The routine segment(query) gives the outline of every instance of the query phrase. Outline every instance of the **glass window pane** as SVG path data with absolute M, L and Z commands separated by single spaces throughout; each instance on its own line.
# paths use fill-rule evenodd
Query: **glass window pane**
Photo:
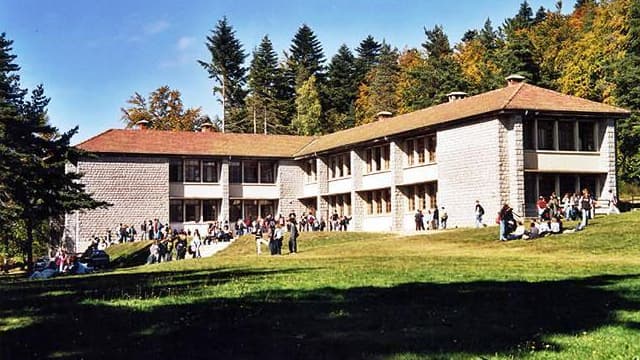
M 257 219 L 258 215 L 258 201 L 256 200 L 245 200 L 244 203 L 244 219 L 246 219 L 250 217 L 253 219 Z
M 429 162 L 433 164 L 436 160 L 436 154 L 437 140 L 436 135 L 432 135 L 427 138 L 428 143 L 427 146 L 427 150 L 429 153 Z
M 172 222 L 183 222 L 183 204 L 182 200 L 170 200 L 170 217 L 169 221 Z
M 229 182 L 233 184 L 237 184 L 242 182 L 241 162 L 237 161 L 233 161 L 229 163 Z
M 378 171 L 382 170 L 382 165 L 381 160 L 382 162 L 381 148 L 379 147 L 375 147 L 373 150 L 373 157 L 375 165 L 374 168 L 373 166 L 374 171 Z
M 406 140 L 405 151 L 407 155 L 407 162 L 408 166 L 412 166 L 414 163 L 414 157 L 415 159 L 414 152 L 414 139 Z
M 425 162 L 425 138 L 420 137 L 416 141 L 416 149 L 418 156 L 418 163 L 422 164 L 423 163 Z
M 598 195 L 595 195 L 600 193 L 599 189 L 596 189 L 596 176 L 594 175 L 582 175 L 584 176 L 580 176 L 580 190 L 588 189 L 587 190 L 593 195 L 591 196 L 596 196 Z
M 243 169 L 244 183 L 257 183 L 258 181 L 258 162 L 254 160 L 247 160 L 243 161 Z
M 261 200 L 259 201 L 260 209 L 260 216 L 264 218 L 268 215 L 270 214 L 274 216 L 276 216 L 275 212 L 276 208 L 276 200 Z
M 170 166 L 169 181 L 172 182 L 182 182 L 183 180 L 183 175 L 182 160 L 180 159 L 172 159 L 170 162 Z
M 562 196 L 567 193 L 571 193 L 572 194 L 576 192 L 576 176 L 572 175 L 560 175 L 559 178 L 560 191 L 559 196 Z
M 194 222 L 200 221 L 200 201 L 198 200 L 186 200 L 184 201 L 185 211 L 185 221 L 196 221 Z
M 408 200 L 408 210 L 412 211 L 416 210 L 415 203 L 415 189 L 413 186 L 409 186 L 411 187 L 408 187 L 406 192 L 406 196 Z
M 200 161 L 198 160 L 184 160 L 185 174 L 185 181 L 188 182 L 200 182 L 201 180 L 200 167 Z
M 386 170 L 389 169 L 390 149 L 390 145 L 387 145 L 382 147 L 382 169 Z
M 229 215 L 229 219 L 231 223 L 232 223 L 242 218 L 242 200 L 231 200 L 230 202 Z
M 596 151 L 595 145 L 594 132 L 594 122 L 579 122 L 579 139 L 580 151 Z
M 350 176 L 351 174 L 350 153 L 347 153 L 343 155 L 344 161 L 345 171 L 345 176 Z
M 203 161 L 203 164 L 204 182 L 218 182 L 218 169 L 217 162 L 215 161 Z
M 555 182 L 556 176 L 547 174 L 539 174 L 539 192 L 538 196 L 544 196 L 545 200 L 549 200 L 551 193 L 556 191 Z
M 537 200 L 536 183 L 537 179 L 536 174 L 532 173 L 525 173 L 525 187 L 524 191 L 525 197 L 525 202 L 528 204 L 535 204 Z
M 538 123 L 538 150 L 554 150 L 553 131 L 554 125 L 554 121 L 542 120 L 538 120 L 537 125 Z
M 275 173 L 276 163 L 271 161 L 261 161 L 260 164 L 260 182 L 263 183 L 275 183 Z
M 534 119 L 524 120 L 523 127 L 524 148 L 528 150 L 536 150 L 535 137 L 534 138 L 535 131 L 535 123 Z
M 558 124 L 558 136 L 559 150 L 575 151 L 575 122 L 559 121 Z
M 203 200 L 203 220 L 206 221 L 213 221 L 217 220 L 217 215 L 218 201 L 216 200 Z

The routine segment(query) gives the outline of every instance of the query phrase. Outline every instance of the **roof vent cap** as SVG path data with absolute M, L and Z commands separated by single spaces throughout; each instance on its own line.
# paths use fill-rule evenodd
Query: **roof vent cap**
M 510 86 L 516 85 L 525 81 L 527 79 L 523 76 L 518 74 L 513 74 L 511 75 L 510 75 L 505 78 L 507 81 L 507 85 Z
M 134 124 L 134 129 L 143 130 L 149 129 L 149 128 L 151 124 L 148 120 L 140 120 Z
M 377 120 L 381 120 L 387 118 L 389 118 L 393 116 L 392 112 L 386 111 L 381 111 L 376 114 L 376 116 Z
M 200 125 L 200 132 L 213 132 L 214 127 L 212 123 L 210 122 L 205 122 Z
M 448 97 L 449 102 L 453 102 L 454 101 L 463 99 L 468 96 L 466 92 L 459 91 L 455 91 L 445 95 Z

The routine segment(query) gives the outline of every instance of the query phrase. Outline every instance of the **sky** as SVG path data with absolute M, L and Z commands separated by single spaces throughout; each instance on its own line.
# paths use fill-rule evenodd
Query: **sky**
M 342 43 L 353 49 L 370 33 L 378 41 L 384 40 L 401 50 L 406 47 L 419 47 L 425 38 L 424 29 L 442 25 L 452 44 L 458 43 L 466 30 L 481 28 L 488 17 L 496 27 L 517 13 L 521 0 L 304 0 L 192 0 L 188 1 L 162 0 L 146 1 L 124 0 L 0 0 L 0 30 L 13 42 L 13 53 L 19 57 L 14 61 L 21 66 L 21 87 L 31 89 L 42 83 L 51 101 L 48 108 L 49 121 L 63 132 L 79 125 L 79 134 L 72 140 L 77 143 L 111 128 L 122 128 L 121 109 L 136 91 L 145 96 L 164 84 L 180 91 L 185 107 L 201 107 L 203 112 L 211 117 L 220 116 L 222 107 L 212 93 L 213 83 L 197 60 L 210 61 L 211 57 L 205 46 L 206 38 L 222 16 L 227 16 L 246 53 L 250 55 L 264 35 L 269 35 L 279 56 L 289 48 L 293 37 L 302 24 L 309 25 L 321 42 L 328 63 Z M 528 0 L 534 12 L 541 6 L 554 10 L 556 0 Z M 565 0 L 563 12 L 572 11 L 574 1 Z

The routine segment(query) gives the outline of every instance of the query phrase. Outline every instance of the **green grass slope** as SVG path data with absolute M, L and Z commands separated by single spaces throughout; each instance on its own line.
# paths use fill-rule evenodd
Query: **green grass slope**
M 301 233 L 297 255 L 256 256 L 254 239 L 245 236 L 214 257 L 129 268 L 101 274 L 37 281 L 0 279 L 0 359 L 147 358 L 204 358 L 419 359 L 632 359 L 640 354 L 640 212 L 617 216 L 596 218 L 584 232 L 554 236 L 532 241 L 497 242 L 497 228 L 451 230 L 442 233 L 413 235 L 352 233 Z

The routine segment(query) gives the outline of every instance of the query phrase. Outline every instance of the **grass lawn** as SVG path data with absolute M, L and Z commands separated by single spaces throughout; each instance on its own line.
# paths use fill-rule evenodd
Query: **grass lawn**
M 394 234 L 338 233 L 301 233 L 298 255 L 264 256 L 257 257 L 252 237 L 241 238 L 224 251 L 210 258 L 127 268 L 98 274 L 34 281 L 0 276 L 0 359 L 157 358 L 186 359 L 276 358 L 361 359 L 631 359 L 640 357 L 640 212 L 595 219 L 586 231 L 530 241 L 498 242 L 496 227 L 476 230 L 452 230 L 437 234 L 405 236 Z M 129 259 L 125 249 L 118 249 L 118 258 Z

